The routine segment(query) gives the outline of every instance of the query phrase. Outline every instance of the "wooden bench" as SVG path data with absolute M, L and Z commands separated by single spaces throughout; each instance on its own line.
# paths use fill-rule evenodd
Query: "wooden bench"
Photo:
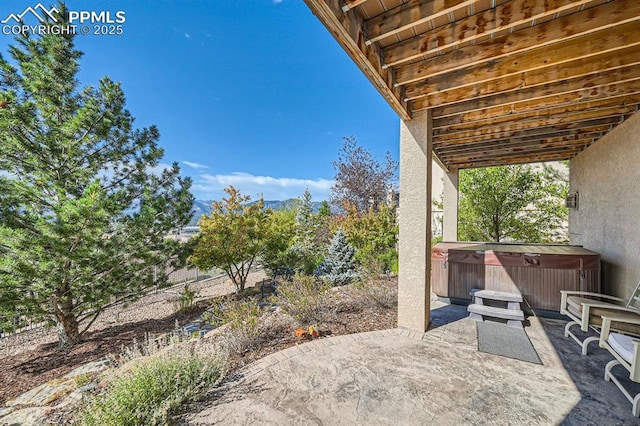
M 520 304 L 523 300 L 522 295 L 518 294 L 488 290 L 472 290 L 471 293 L 475 301 L 467 307 L 471 319 L 478 321 L 484 321 L 484 316 L 496 318 L 506 319 L 509 326 L 522 329 L 522 322 L 524 319 L 524 313 L 520 308 Z M 507 308 L 489 306 L 484 303 L 485 300 L 507 302 Z

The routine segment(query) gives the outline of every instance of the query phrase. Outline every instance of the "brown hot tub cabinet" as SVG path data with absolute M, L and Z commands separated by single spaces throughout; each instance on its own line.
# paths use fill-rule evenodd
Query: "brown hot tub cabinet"
M 560 290 L 576 290 L 600 293 L 600 254 L 579 246 L 523 244 L 444 242 L 435 245 L 432 249 L 432 291 L 438 296 L 453 299 L 470 299 L 469 293 L 472 288 L 521 293 L 525 301 L 523 307 L 560 311 Z

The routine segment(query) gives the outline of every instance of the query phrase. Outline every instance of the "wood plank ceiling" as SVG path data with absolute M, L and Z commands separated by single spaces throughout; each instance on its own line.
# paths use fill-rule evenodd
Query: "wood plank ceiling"
M 447 170 L 487 166 L 570 159 L 638 110 L 640 102 L 640 0 L 305 0 L 309 7 L 338 41 L 402 119 L 408 120 L 416 110 L 432 109 L 434 153 Z

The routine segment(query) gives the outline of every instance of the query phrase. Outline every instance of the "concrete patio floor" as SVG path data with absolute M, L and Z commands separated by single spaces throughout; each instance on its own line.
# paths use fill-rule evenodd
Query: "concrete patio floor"
M 478 352 L 475 323 L 468 319 L 465 307 L 432 302 L 432 327 L 425 335 L 396 329 L 322 339 L 275 353 L 253 364 L 226 382 L 220 392 L 205 403 L 205 410 L 184 416 L 181 423 L 197 425 L 212 424 L 337 424 L 407 425 L 412 424 L 447 425 L 451 424 L 602 425 L 640 424 L 631 414 L 631 405 L 613 384 L 603 380 L 604 365 L 611 359 L 609 353 L 592 343 L 590 356 L 581 356 L 578 345 L 563 335 L 565 321 L 530 316 L 526 330 L 543 363 L 539 365 Z M 619 377 L 627 370 L 616 367 Z

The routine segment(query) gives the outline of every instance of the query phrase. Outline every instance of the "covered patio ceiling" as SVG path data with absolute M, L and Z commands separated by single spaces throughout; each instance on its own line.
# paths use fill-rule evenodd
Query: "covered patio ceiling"
M 431 109 L 433 152 L 446 170 L 499 165 L 571 159 L 638 110 L 640 102 L 640 0 L 305 0 L 308 5 L 403 120 L 410 120 L 415 111 Z

